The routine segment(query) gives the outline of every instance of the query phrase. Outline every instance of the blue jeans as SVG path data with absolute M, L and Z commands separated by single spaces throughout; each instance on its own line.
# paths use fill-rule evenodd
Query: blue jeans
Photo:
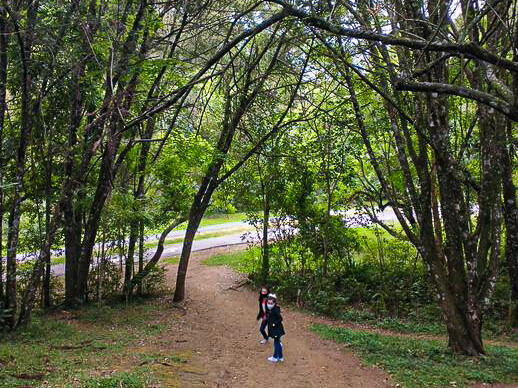
M 274 352 L 273 357 L 278 359 L 283 358 L 283 351 L 281 342 L 280 337 L 274 337 Z
M 268 340 L 268 336 L 265 329 L 267 326 L 267 320 L 263 318 L 261 322 L 259 330 L 261 334 L 265 340 Z

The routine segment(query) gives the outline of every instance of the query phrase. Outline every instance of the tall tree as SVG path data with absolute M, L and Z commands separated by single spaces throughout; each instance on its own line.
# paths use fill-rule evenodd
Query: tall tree
M 460 156 L 451 146 L 457 133 L 452 127 L 450 94 L 466 97 L 487 107 L 498 111 L 513 121 L 517 119 L 511 106 L 513 102 L 498 95 L 479 91 L 480 83 L 470 88 L 454 83 L 460 78 L 451 71 L 469 69 L 463 61 L 466 56 L 480 68 L 494 67 L 500 71 L 516 74 L 516 63 L 505 58 L 499 50 L 483 41 L 438 43 L 449 36 L 449 28 L 455 29 L 449 18 L 449 2 L 388 2 L 378 9 L 373 9 L 368 2 L 337 4 L 335 8 L 315 7 L 310 14 L 282 1 L 273 1 L 283 6 L 286 11 L 311 27 L 329 49 L 349 94 L 363 141 L 381 188 L 382 195 L 393 208 L 406 236 L 418 249 L 434 280 L 449 334 L 449 344 L 454 351 L 472 355 L 484 353 L 481 337 L 481 331 L 484 302 L 494 286 L 500 257 L 501 228 L 499 176 L 500 135 L 489 133 L 484 123 L 480 122 L 480 179 L 476 183 Z M 390 141 L 395 147 L 399 172 L 403 186 L 396 185 L 388 173 L 395 170 L 390 166 L 391 160 L 377 153 L 374 130 L 366 112 L 371 110 L 361 104 L 353 74 L 385 99 L 386 125 L 390 130 Z M 364 39 L 374 43 L 361 54 L 345 42 L 345 38 Z M 472 203 L 468 192 L 477 197 L 478 214 L 473 225 L 471 211 Z M 430 93 L 416 94 L 412 104 L 400 93 L 402 89 Z M 493 12 L 488 6 L 475 17 L 478 21 Z M 370 78 L 360 65 L 370 67 L 377 79 Z M 382 26 L 385 22 L 396 34 L 387 34 Z M 468 22 L 459 35 L 467 33 L 473 25 Z M 325 31 L 338 38 L 329 39 L 317 31 Z M 414 38 L 398 36 L 402 32 L 411 32 Z M 451 57 L 457 57 L 458 67 L 450 65 Z M 396 231 L 374 218 L 396 236 Z M 321 16 L 322 12 L 332 16 L 327 19 Z M 409 73 L 418 81 L 409 81 Z M 459 36 L 455 30 L 453 36 Z
M 9 40 L 7 15 L 6 10 L 2 7 L 0 10 L 0 306 L 2 306 L 4 301 L 4 283 L 3 276 L 4 272 L 3 253 L 3 231 L 4 209 L 4 149 L 5 117 L 7 109 L 7 103 L 6 99 L 7 93 L 7 79 L 8 57 L 8 44 Z
M 194 238 L 204 213 L 209 206 L 212 195 L 217 188 L 243 165 L 251 157 L 258 151 L 262 149 L 265 143 L 287 125 L 285 119 L 294 104 L 300 86 L 306 71 L 307 59 L 297 78 L 293 90 L 289 92 L 289 99 L 276 121 L 265 135 L 256 140 L 248 152 L 236 163 L 225 172 L 223 170 L 225 159 L 231 148 L 233 140 L 243 119 L 249 111 L 259 94 L 268 90 L 267 83 L 279 64 L 278 59 L 286 44 L 284 32 L 277 41 L 278 26 L 264 44 L 260 45 L 256 38 L 244 60 L 242 73 L 237 72 L 238 67 L 234 60 L 230 63 L 232 74 L 232 83 L 228 83 L 224 90 L 223 121 L 214 154 L 195 196 L 190 210 L 188 223 L 180 260 L 173 302 L 180 302 L 184 300 L 185 294 L 185 282 L 190 255 Z

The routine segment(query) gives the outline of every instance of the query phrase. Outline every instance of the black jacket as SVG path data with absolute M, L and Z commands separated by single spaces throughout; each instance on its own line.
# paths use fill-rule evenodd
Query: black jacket
M 284 328 L 282 322 L 282 318 L 281 314 L 280 309 L 276 304 L 270 311 L 268 317 L 268 330 L 269 336 L 273 338 L 275 337 L 279 337 L 285 334 Z
M 267 295 L 260 295 L 259 298 L 258 303 L 259 307 L 259 311 L 257 315 L 257 320 L 262 319 L 264 314 L 268 315 L 268 308 L 266 307 Z M 265 302 L 265 307 L 264 305 L 265 311 L 263 311 L 262 306 L 263 299 Z

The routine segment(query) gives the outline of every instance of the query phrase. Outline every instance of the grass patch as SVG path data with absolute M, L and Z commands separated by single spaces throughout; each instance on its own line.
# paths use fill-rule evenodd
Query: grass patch
M 146 372 L 142 373 L 142 368 L 138 368 L 139 370 L 128 372 L 117 373 L 106 377 L 88 378 L 82 382 L 81 387 L 86 388 L 140 388 L 146 387 L 153 383 L 154 381 Z
M 311 329 L 323 338 L 346 344 L 356 351 L 367 364 L 380 366 L 393 377 L 394 381 L 401 384 L 405 387 L 442 387 L 455 385 L 461 387 L 475 383 L 513 383 L 518 382 L 518 350 L 504 347 L 486 346 L 487 356 L 476 358 L 456 355 L 449 351 L 444 341 L 418 340 L 406 338 L 383 336 L 375 333 L 361 332 L 345 328 L 335 328 L 325 325 L 313 325 Z
M 255 247 L 247 250 L 225 253 L 217 254 L 210 257 L 202 261 L 202 264 L 209 266 L 227 266 L 237 271 L 242 272 L 247 272 L 245 267 L 253 258 L 258 256 L 259 252 L 259 248 Z
M 204 216 L 201 222 L 200 227 L 208 226 L 212 225 L 243 221 L 247 217 L 245 212 L 238 212 L 240 213 L 226 214 L 211 214 Z
M 2 336 L 0 340 L 0 387 L 33 386 L 44 386 L 44 380 L 48 382 L 45 386 L 60 387 L 145 387 L 157 380 L 150 365 L 141 365 L 134 357 L 133 349 L 143 341 L 152 345 L 157 341 L 157 335 L 169 327 L 169 323 L 156 320 L 162 309 L 158 300 L 154 300 L 148 303 L 140 305 L 92 306 L 73 313 L 65 313 L 58 316 L 50 317 L 35 315 L 31 326 L 16 333 Z
M 64 256 L 60 256 L 58 257 L 51 257 L 51 265 L 54 265 L 65 264 L 65 258 Z
M 160 259 L 160 264 L 169 265 L 177 265 L 179 262 L 179 256 L 170 256 L 172 257 L 168 257 Z

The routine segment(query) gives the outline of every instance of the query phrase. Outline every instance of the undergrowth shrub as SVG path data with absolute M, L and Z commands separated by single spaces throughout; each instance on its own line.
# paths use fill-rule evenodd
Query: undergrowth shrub
M 31 279 L 34 266 L 34 261 L 27 261 L 18 264 L 16 274 L 17 272 L 16 292 L 18 301 L 19 299 L 20 301 Z M 56 276 L 51 273 L 50 282 L 50 298 L 53 305 L 58 305 L 64 301 L 64 285 L 62 279 Z M 43 292 L 42 282 L 40 282 L 36 295 L 36 300 L 42 300 L 42 290 Z
M 7 320 L 11 317 L 11 310 L 3 308 L 0 308 L 0 332 L 4 330 L 5 329 L 7 324 Z
M 372 240 L 364 239 L 356 254 L 344 259 L 337 255 L 340 250 L 333 252 L 327 274 L 323 274 L 320 258 L 314 256 L 314 250 L 305 248 L 301 239 L 297 239 L 290 249 L 273 247 L 271 263 L 271 284 L 286 301 L 330 315 L 337 316 L 349 306 L 367 308 L 377 316 L 387 315 L 401 317 L 420 315 L 419 311 L 433 302 L 433 290 L 421 262 L 416 256 L 415 250 L 409 243 L 393 239 L 382 241 L 383 247 L 372 247 Z M 287 253 L 291 256 L 288 261 L 281 256 Z
M 152 268 L 145 278 L 143 279 L 142 284 L 142 292 L 144 295 L 148 295 L 160 293 L 166 289 L 166 269 L 162 266 L 156 265 L 152 267 Z
M 91 268 L 88 279 L 88 288 L 90 292 L 90 296 L 91 300 L 98 301 L 115 298 L 121 294 L 121 272 L 118 264 L 108 260 L 101 260 L 99 264 Z

